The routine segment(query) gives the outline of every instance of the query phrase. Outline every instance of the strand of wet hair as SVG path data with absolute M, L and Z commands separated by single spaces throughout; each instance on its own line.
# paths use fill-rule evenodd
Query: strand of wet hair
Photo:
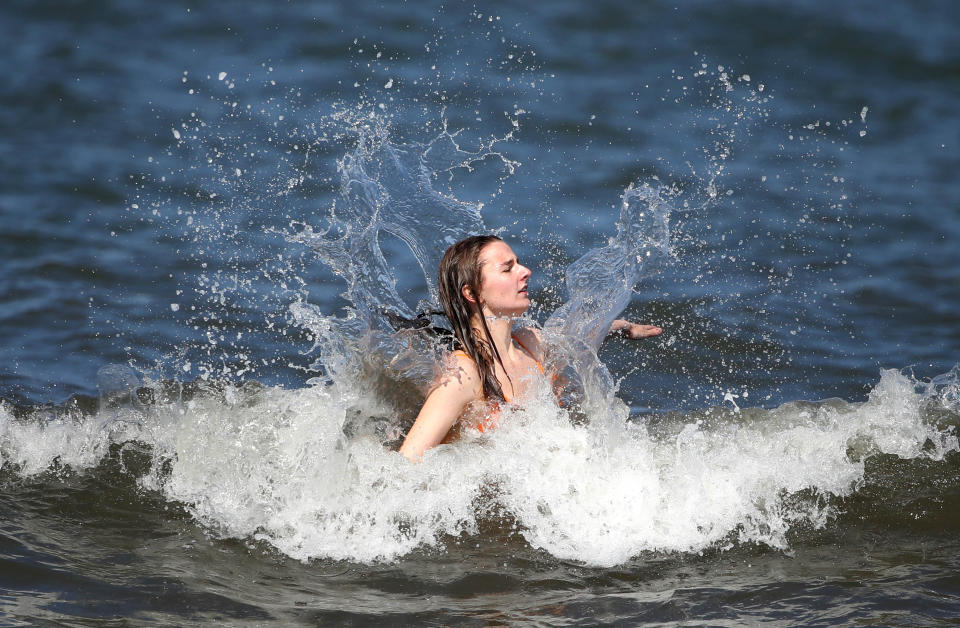
M 504 365 L 502 358 L 495 344 L 483 339 L 472 333 L 463 338 L 455 330 L 459 327 L 473 329 L 468 320 L 461 321 L 459 326 L 452 320 L 454 330 L 450 330 L 435 324 L 430 317 L 442 315 L 450 319 L 443 310 L 425 310 L 419 313 L 413 318 L 406 317 L 385 308 L 381 311 L 395 331 L 410 330 L 425 333 L 448 342 L 452 350 L 459 348 L 469 355 L 477 365 L 482 378 L 482 386 L 485 398 L 506 399 L 499 381 L 496 377 L 494 369 L 490 368 L 494 360 L 499 363 L 512 385 L 512 380 Z M 481 323 L 487 338 L 491 337 L 490 330 L 482 316 Z

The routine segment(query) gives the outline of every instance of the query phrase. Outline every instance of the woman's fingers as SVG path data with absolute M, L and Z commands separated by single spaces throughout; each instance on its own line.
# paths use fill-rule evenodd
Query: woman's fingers
M 633 339 L 640 339 L 658 335 L 662 333 L 662 329 L 654 325 L 646 325 L 634 323 L 623 319 L 617 319 L 611 324 L 610 334 L 618 334 Z
M 645 325 L 630 323 L 624 330 L 628 338 L 637 339 L 650 337 L 658 335 L 662 333 L 662 329 L 660 327 L 652 325 Z

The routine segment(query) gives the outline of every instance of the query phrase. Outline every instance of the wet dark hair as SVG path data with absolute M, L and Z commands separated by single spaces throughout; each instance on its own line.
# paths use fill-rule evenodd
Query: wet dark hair
M 492 242 L 503 241 L 499 237 L 492 235 L 470 236 L 450 246 L 441 260 L 438 271 L 438 285 L 440 302 L 452 326 L 454 334 L 462 349 L 476 364 L 481 378 L 483 399 L 506 401 L 495 372 L 495 359 L 507 373 L 502 360 L 494 343 L 481 308 L 479 297 L 482 277 L 479 255 L 483 248 Z M 472 327 L 470 319 L 473 314 L 477 314 L 484 333 L 484 338 Z M 463 287 L 468 287 L 478 300 L 472 303 L 463 296 Z

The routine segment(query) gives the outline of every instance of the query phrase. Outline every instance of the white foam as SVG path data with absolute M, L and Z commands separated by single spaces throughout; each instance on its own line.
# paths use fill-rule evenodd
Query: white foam
M 824 500 L 787 501 L 783 498 L 803 490 L 838 496 L 848 495 L 864 481 L 863 457 L 847 455 L 852 446 L 862 455 L 877 452 L 938 459 L 957 448 L 956 436 L 924 422 L 912 380 L 888 370 L 865 404 L 830 403 L 816 407 L 792 404 L 761 414 L 747 425 L 725 420 L 710 430 L 692 421 L 671 437 L 655 438 L 641 425 L 622 427 L 609 420 L 577 427 L 547 397 L 501 415 L 502 428 L 485 437 L 435 449 L 416 466 L 367 437 L 348 442 L 337 435 L 344 413 L 333 390 L 270 391 L 256 404 L 245 409 L 213 407 L 193 410 L 193 430 L 179 430 L 174 470 L 164 487 L 171 498 L 190 503 L 199 517 L 236 536 L 255 535 L 297 559 L 324 557 L 366 561 L 396 558 L 419 546 L 437 546 L 445 536 L 475 531 L 478 496 L 491 494 L 516 519 L 527 542 L 556 556 L 597 565 L 614 565 L 646 551 L 699 551 L 732 537 L 786 548 L 785 532 L 799 519 L 821 527 L 832 515 Z
M 774 410 L 714 411 L 657 429 L 623 421 L 622 403 L 585 425 L 574 425 L 545 389 L 524 408 L 504 408 L 499 430 L 431 450 L 418 465 L 383 447 L 369 430 L 347 439 L 342 428 L 349 417 L 382 417 L 387 410 L 364 391 L 364 384 L 316 386 L 298 390 L 265 387 L 254 394 L 228 388 L 223 395 L 200 396 L 190 403 L 161 405 L 147 414 L 126 407 L 82 419 L 19 420 L 0 407 L 0 460 L 28 475 L 42 472 L 56 462 L 81 470 L 97 465 L 113 443 L 137 440 L 151 444 L 156 462 L 141 484 L 187 506 L 199 521 L 223 536 L 261 539 L 296 559 L 329 558 L 368 562 L 397 559 L 419 547 L 441 547 L 446 537 L 475 533 L 479 517 L 499 509 L 509 514 L 528 543 L 557 557 L 602 566 L 616 565 L 645 552 L 695 552 L 740 541 L 787 548 L 786 532 L 800 520 L 817 527 L 829 524 L 832 512 L 826 496 L 847 496 L 864 483 L 864 458 L 877 453 L 939 460 L 959 447 L 954 428 L 934 425 L 923 407 L 932 401 L 957 414 L 955 389 L 921 385 L 897 371 L 885 371 L 866 402 L 790 403 Z M 790 499 L 802 490 L 807 498 Z

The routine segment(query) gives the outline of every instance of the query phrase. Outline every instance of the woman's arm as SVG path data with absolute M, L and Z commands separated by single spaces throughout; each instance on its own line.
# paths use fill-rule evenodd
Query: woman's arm
M 617 319 L 611 325 L 608 335 L 619 334 L 632 339 L 640 339 L 655 336 L 662 333 L 662 328 L 651 325 L 644 325 L 633 323 L 623 319 Z
M 470 402 L 480 398 L 483 393 L 478 372 L 474 362 L 464 355 L 455 355 L 456 363 L 453 368 L 444 373 L 438 383 L 429 393 L 413 425 L 406 436 L 399 452 L 412 461 L 417 462 L 422 458 L 424 452 L 442 442 Z

